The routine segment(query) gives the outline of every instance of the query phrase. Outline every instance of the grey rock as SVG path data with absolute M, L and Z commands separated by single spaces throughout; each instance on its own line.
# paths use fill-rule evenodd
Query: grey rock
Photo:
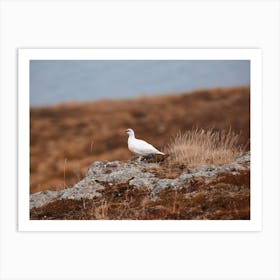
M 30 195 L 30 209 L 34 207 L 38 208 L 56 199 L 57 197 L 57 191 L 52 191 L 46 190 L 44 191 L 38 192 L 34 194 Z
M 60 199 L 84 199 L 86 198 L 91 199 L 95 197 L 99 197 L 102 195 L 97 191 L 105 188 L 100 184 L 93 181 L 86 177 L 86 178 L 81 181 L 73 187 L 64 190 L 59 192 L 58 197 Z
M 129 181 L 129 185 L 137 188 L 146 187 L 151 188 L 158 180 L 154 175 L 148 172 L 141 174 L 141 177 L 135 177 L 131 180 Z
M 248 166 L 250 165 L 250 151 L 247 152 L 241 156 L 237 157 L 235 161 L 237 163 L 238 163 Z
M 175 188 L 173 187 L 178 187 L 178 181 L 175 179 L 161 179 L 157 181 L 152 190 L 151 195 L 151 199 L 154 200 L 158 199 L 158 193 L 167 188 L 170 187 Z
M 87 176 L 92 178 L 93 179 L 98 182 L 109 183 L 117 183 L 115 184 L 125 183 L 137 176 L 139 176 L 143 173 L 142 168 L 142 166 L 133 164 L 131 163 L 122 163 L 118 161 L 113 161 L 115 162 L 98 162 L 93 164 L 89 169 L 87 173 Z
M 30 209 L 34 207 L 39 208 L 37 207 L 41 207 L 46 204 L 56 200 L 69 199 L 87 199 L 85 198 L 91 199 L 95 197 L 99 197 L 102 195 L 97 191 L 105 188 L 101 185 L 97 183 L 91 179 L 87 177 L 81 181 L 73 187 L 58 191 L 44 191 L 33 194 L 30 197 Z
M 75 185 L 73 187 L 58 191 L 46 191 L 40 192 L 30 195 L 30 208 L 36 207 L 40 207 L 54 200 L 69 199 L 91 199 L 97 197 L 101 197 L 102 195 L 99 191 L 105 188 L 120 184 L 128 184 L 133 187 L 138 188 L 148 187 L 150 190 L 151 199 L 155 200 L 158 199 L 160 192 L 167 188 L 180 188 L 186 185 L 191 180 L 202 176 L 206 182 L 221 173 L 228 172 L 232 174 L 237 174 L 242 170 L 250 168 L 250 152 L 248 152 L 237 158 L 234 162 L 220 166 L 200 166 L 183 171 L 176 179 L 158 178 L 153 174 L 149 172 L 149 168 L 153 168 L 153 163 L 143 162 L 129 161 L 125 163 L 118 161 L 108 162 L 102 162 L 98 161 L 93 163 L 88 170 L 85 178 Z

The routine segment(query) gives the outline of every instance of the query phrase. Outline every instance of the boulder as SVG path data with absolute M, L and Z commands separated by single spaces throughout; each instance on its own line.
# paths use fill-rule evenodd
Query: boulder
M 159 199 L 158 194 L 168 188 L 179 189 L 185 186 L 189 183 L 198 178 L 204 178 L 204 180 L 208 180 L 217 176 L 223 173 L 228 173 L 234 175 L 242 171 L 250 168 L 250 151 L 239 157 L 232 163 L 219 166 L 201 166 L 193 168 L 184 169 L 177 177 L 172 179 L 168 178 L 159 178 L 149 170 L 156 165 L 148 161 L 134 161 L 122 162 L 118 161 L 108 162 L 102 162 L 98 161 L 93 163 L 88 170 L 85 177 L 82 180 L 72 187 L 57 191 L 44 191 L 36 193 L 30 195 L 30 209 L 34 208 L 38 208 L 56 200 L 71 199 L 75 200 L 101 198 L 102 196 L 102 190 L 115 186 L 122 185 L 126 185 L 132 188 L 138 189 L 145 188 L 150 190 L 150 196 L 151 200 L 155 200 Z M 191 183 L 186 190 L 193 189 L 193 185 Z

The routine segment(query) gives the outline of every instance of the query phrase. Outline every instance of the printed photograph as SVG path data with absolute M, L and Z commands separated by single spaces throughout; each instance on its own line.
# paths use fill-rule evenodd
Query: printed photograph
M 30 60 L 29 68 L 30 87 L 30 220 L 250 220 L 250 60 Z

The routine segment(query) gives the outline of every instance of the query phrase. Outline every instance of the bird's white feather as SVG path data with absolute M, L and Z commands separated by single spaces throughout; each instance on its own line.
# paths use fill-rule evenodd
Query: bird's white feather
M 130 151 L 138 155 L 145 156 L 143 155 L 155 154 L 159 154 L 163 155 L 165 154 L 161 152 L 155 148 L 155 147 L 143 140 L 137 139 L 135 138 L 133 130 L 130 130 L 133 132 L 129 134 L 128 143 L 128 147 Z

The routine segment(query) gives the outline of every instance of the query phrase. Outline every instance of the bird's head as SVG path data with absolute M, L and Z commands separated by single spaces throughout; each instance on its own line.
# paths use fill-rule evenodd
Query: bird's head
M 126 133 L 130 136 L 134 136 L 134 132 L 131 128 L 127 128 L 129 129 L 126 129 Z

